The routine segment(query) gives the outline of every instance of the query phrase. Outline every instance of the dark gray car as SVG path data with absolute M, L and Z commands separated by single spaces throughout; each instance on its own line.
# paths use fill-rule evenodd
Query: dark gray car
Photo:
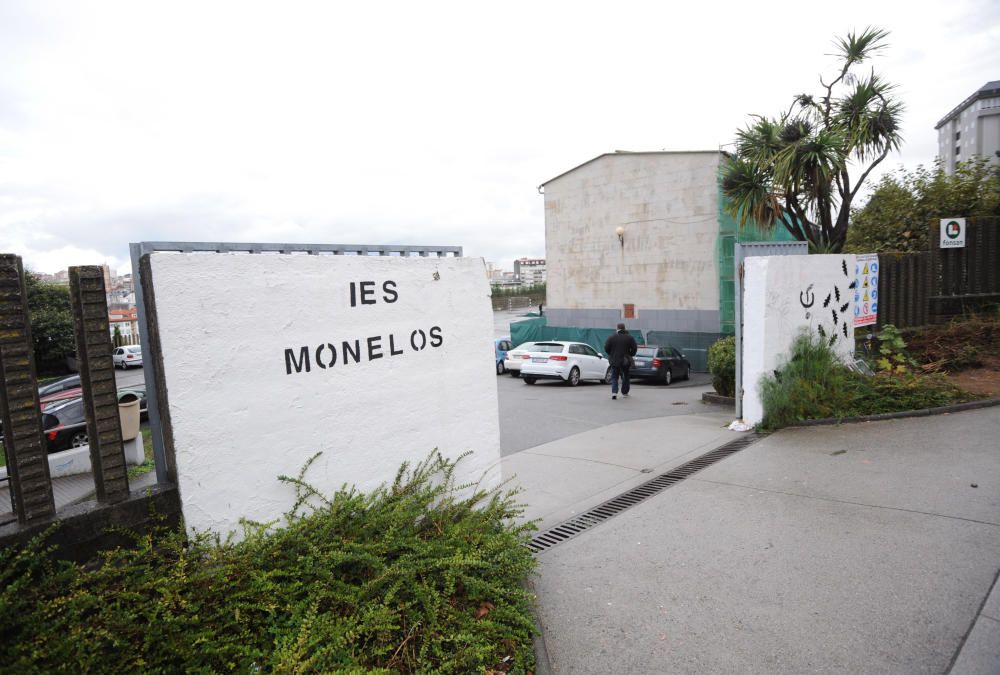
M 640 345 L 634 358 L 635 364 L 630 373 L 631 377 L 658 381 L 668 385 L 677 379 L 688 379 L 690 371 L 690 363 L 678 350 L 668 345 Z

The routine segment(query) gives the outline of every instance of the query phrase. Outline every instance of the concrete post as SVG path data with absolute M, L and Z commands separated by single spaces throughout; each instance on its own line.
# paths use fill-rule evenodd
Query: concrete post
M 117 399 L 117 389 L 114 372 L 104 276 L 102 268 L 97 266 L 69 267 L 70 288 L 85 413 L 93 474 L 98 501 L 112 503 L 128 498 L 129 490 Z
M 18 255 L 0 254 L 0 413 L 3 423 L 4 440 L 13 508 L 20 524 L 25 524 L 45 520 L 54 516 L 55 508 L 44 437 L 37 386 L 37 378 L 33 350 L 22 261 Z

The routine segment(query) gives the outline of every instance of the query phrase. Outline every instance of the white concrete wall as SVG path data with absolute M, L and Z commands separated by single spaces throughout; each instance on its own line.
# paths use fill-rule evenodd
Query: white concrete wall
M 402 461 L 420 462 L 436 447 L 449 457 L 473 451 L 461 464 L 460 480 L 486 478 L 484 486 L 499 482 L 499 431 L 490 294 L 482 259 L 155 253 L 151 265 L 180 492 L 186 524 L 196 530 L 235 531 L 241 517 L 259 521 L 279 519 L 293 503 L 294 488 L 277 480 L 280 474 L 295 476 L 313 454 L 322 452 L 305 479 L 328 495 L 346 483 L 367 491 L 393 479 Z M 350 282 L 375 281 L 371 304 L 351 303 Z M 344 363 L 342 343 L 360 339 L 361 362 Z M 305 346 L 310 359 L 309 372 L 295 363 Z M 331 364 L 330 344 L 337 350 L 337 362 Z M 389 292 L 382 287 L 387 280 L 395 283 Z
M 640 316 L 644 309 L 719 310 L 718 271 L 716 262 L 717 222 L 717 175 L 721 154 L 714 152 L 622 153 L 599 158 L 544 185 L 546 234 L 547 296 L 549 307 L 567 309 L 620 309 L 624 303 L 634 304 Z M 621 225 L 625 230 L 623 248 L 614 230 Z
M 854 352 L 854 290 L 850 287 L 855 281 L 855 255 L 810 255 L 806 256 L 768 256 L 747 258 L 745 262 L 743 320 L 743 420 L 753 426 L 763 419 L 763 407 L 759 390 L 760 379 L 778 369 L 787 357 L 794 339 L 803 329 L 833 340 L 834 350 L 846 361 Z

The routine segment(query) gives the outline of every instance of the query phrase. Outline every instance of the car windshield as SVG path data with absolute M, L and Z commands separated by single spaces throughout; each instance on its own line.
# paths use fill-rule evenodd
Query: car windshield
M 531 351 L 551 353 L 561 353 L 564 349 L 564 345 L 552 343 L 538 343 L 532 349 Z
M 655 356 L 656 352 L 656 347 L 640 347 L 637 351 L 636 356 L 643 357 L 651 357 Z

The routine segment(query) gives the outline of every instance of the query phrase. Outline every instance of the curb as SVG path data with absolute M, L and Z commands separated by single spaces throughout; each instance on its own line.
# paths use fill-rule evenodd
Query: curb
M 706 392 L 702 394 L 702 400 L 704 403 L 724 405 L 735 407 L 735 398 L 723 396 L 712 392 Z
M 938 415 L 997 406 L 1000 406 L 1000 398 L 988 399 L 932 408 L 870 415 L 854 417 L 836 418 L 828 418 L 813 420 L 805 420 L 792 423 L 787 427 L 804 427 L 866 422 Z

